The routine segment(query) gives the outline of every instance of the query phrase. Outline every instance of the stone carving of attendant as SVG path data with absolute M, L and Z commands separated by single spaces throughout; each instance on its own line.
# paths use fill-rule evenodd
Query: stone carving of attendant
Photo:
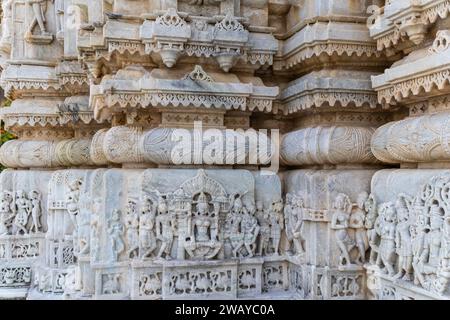
M 348 196 L 344 194 L 339 194 L 336 198 L 333 204 L 333 212 L 331 227 L 335 232 L 335 236 L 336 242 L 340 251 L 339 265 L 343 266 L 346 265 L 348 266 L 352 264 L 350 257 L 350 251 L 354 248 L 355 244 L 354 240 L 350 237 L 349 230 L 349 224 L 350 214 L 352 207 L 351 202 Z
M 413 229 L 412 236 L 412 243 L 413 261 L 412 263 L 414 275 L 414 284 L 417 285 L 425 286 L 425 279 L 422 273 L 423 265 L 422 257 L 422 253 L 425 249 L 425 241 L 426 235 L 430 229 L 427 220 L 426 216 L 421 213 L 417 216 L 415 225 Z
M 81 187 L 83 183 L 80 179 L 77 179 L 73 181 L 67 186 L 69 187 L 69 191 L 66 196 L 66 207 L 73 225 L 74 230 L 78 229 L 78 221 L 77 221 L 79 213 L 79 205 L 80 193 Z
M 16 192 L 16 202 L 15 200 L 16 208 L 16 214 L 14 220 L 13 225 L 15 229 L 15 234 L 18 235 L 22 232 L 24 234 L 28 234 L 27 226 L 30 214 L 31 214 L 31 203 L 27 198 L 25 192 L 21 190 Z
M 247 257 L 253 257 L 255 253 L 256 247 L 256 242 L 260 229 L 259 224 L 258 226 L 258 221 L 254 215 L 256 210 L 253 204 L 248 206 L 249 207 L 244 207 L 243 210 L 242 227 L 242 231 L 244 235 L 244 246 L 247 252 Z
M 153 204 L 150 199 L 146 199 L 141 214 L 139 221 L 139 236 L 140 250 L 141 258 L 144 259 L 152 256 L 157 247 L 155 231 L 154 228 L 155 228 L 156 208 Z
M 379 265 L 377 261 L 379 257 L 378 253 L 379 249 L 380 235 L 380 229 L 379 225 L 380 221 L 378 214 L 377 206 L 373 195 L 370 195 L 365 203 L 364 208 L 367 214 L 366 213 L 365 221 L 364 225 L 367 230 L 367 234 L 368 242 L 370 249 L 369 263 L 372 265 Z
M 270 209 L 269 214 L 270 225 L 271 229 L 271 233 L 272 247 L 274 255 L 280 255 L 280 251 L 281 233 L 284 228 L 283 209 L 283 204 L 282 200 L 278 200 L 280 201 L 273 202 Z
M 2 19 L 2 34 L 0 42 L 0 46 L 3 48 L 9 48 L 11 44 L 11 37 L 12 33 L 11 32 L 13 20 L 12 19 L 12 8 L 13 0 L 3 0 L 2 3 L 2 10 L 3 14 Z
M 396 202 L 397 219 L 398 221 L 396 229 L 396 235 L 395 239 L 396 245 L 396 251 L 398 255 L 399 259 L 399 271 L 395 278 L 399 279 L 403 277 L 403 280 L 410 281 L 411 279 L 411 275 L 413 272 L 412 267 L 413 257 L 412 240 L 410 232 L 409 210 L 408 209 L 405 202 L 405 199 L 399 198 Z
M 40 31 L 40 35 L 45 36 L 51 35 L 47 32 L 46 25 L 46 19 L 45 15 L 47 10 L 47 0 L 25 0 L 26 4 L 32 9 L 33 18 L 29 26 L 26 35 L 27 39 L 28 38 L 32 37 L 35 27 L 39 25 Z
M 164 254 L 166 260 L 171 260 L 171 252 L 173 244 L 175 234 L 176 222 L 173 216 L 169 211 L 167 200 L 161 196 L 158 199 L 158 214 L 156 218 L 156 233 L 157 239 L 161 240 L 161 246 L 159 251 L 157 255 L 158 258 L 162 258 Z
M 427 288 L 428 284 L 423 280 L 425 275 L 429 275 L 436 274 L 440 265 L 441 254 L 442 240 L 442 233 L 444 221 L 444 214 L 443 209 L 436 205 L 432 205 L 430 209 L 430 232 L 425 235 L 424 242 L 424 246 L 420 256 L 418 266 L 418 270 L 421 275 L 422 280 L 421 284 Z
M 383 205 L 384 206 L 380 209 L 384 211 L 382 215 L 383 219 L 381 226 L 381 239 L 379 251 L 384 268 L 381 270 L 391 276 L 395 275 L 396 251 L 395 240 L 396 231 L 397 217 L 396 210 L 394 204 L 389 202 Z
M 136 209 L 137 204 L 133 201 L 129 200 L 126 208 L 125 223 L 126 228 L 127 250 L 127 254 L 129 258 L 139 258 L 139 216 L 137 212 L 137 207 Z
M 37 191 L 31 191 L 29 195 L 30 200 L 31 204 L 31 210 L 32 224 L 29 232 L 33 232 L 38 233 L 41 229 L 42 226 L 40 221 L 42 213 L 41 208 L 41 196 L 39 192 Z
M 295 202 L 292 210 L 291 221 L 292 233 L 294 248 L 297 255 L 301 255 L 305 252 L 304 245 L 305 238 L 303 234 L 304 218 L 304 211 L 305 209 L 304 200 L 302 197 L 293 198 Z
M 258 201 L 256 204 L 256 217 L 258 221 L 260 228 L 259 246 L 259 250 L 258 254 L 261 256 L 269 254 L 268 253 L 270 241 L 270 234 L 271 228 L 270 230 L 269 216 L 267 211 L 264 207 L 263 201 Z
M 12 219 L 14 219 L 14 215 L 12 206 L 13 206 L 12 202 L 13 200 L 11 195 L 12 194 L 7 191 L 2 191 L 4 192 L 0 192 L 0 236 L 8 235 L 9 233 L 9 228 L 11 224 Z
M 358 250 L 358 255 L 357 262 L 363 265 L 366 261 L 366 253 L 368 246 L 368 242 L 366 230 L 364 225 L 366 212 L 365 213 L 364 207 L 365 203 L 368 198 L 368 193 L 364 192 L 359 194 L 357 200 L 357 206 L 351 214 L 349 221 L 349 227 L 354 229 L 356 246 Z
M 65 23 L 64 18 L 65 11 L 64 4 L 65 0 L 55 0 L 55 12 L 56 18 L 57 38 L 59 39 L 63 39 L 64 37 L 64 27 Z
M 121 211 L 116 209 L 112 213 L 111 219 L 109 223 L 108 230 L 109 238 L 110 242 L 111 262 L 117 262 L 120 254 L 125 250 L 125 245 L 122 237 L 124 233 L 124 227 L 121 221 Z
M 225 224 L 226 224 L 226 233 L 225 238 L 228 238 L 231 244 L 233 255 L 236 259 L 239 255 L 240 251 L 244 245 L 244 236 L 241 231 L 241 227 L 243 211 L 243 205 L 242 200 L 239 195 L 234 201 L 232 208 L 230 212 L 227 216 Z

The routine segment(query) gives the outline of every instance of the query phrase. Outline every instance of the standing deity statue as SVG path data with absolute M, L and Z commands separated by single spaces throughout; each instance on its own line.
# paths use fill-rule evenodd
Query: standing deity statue
M 366 213 L 364 209 L 365 204 L 369 196 L 366 192 L 363 192 L 358 195 L 357 200 L 357 206 L 353 211 L 350 216 L 349 223 L 350 228 L 354 229 L 356 246 L 358 250 L 358 257 L 356 261 L 361 264 L 364 264 L 366 261 L 366 252 L 368 248 L 368 244 L 367 233 L 365 227 L 365 219 Z
M 336 242 L 340 250 L 339 266 L 347 265 L 348 266 L 352 264 L 350 256 L 350 252 L 355 246 L 354 240 L 350 237 L 349 230 L 349 224 L 350 214 L 352 209 L 352 205 L 350 200 L 348 196 L 344 194 L 339 194 L 336 198 L 333 204 L 333 213 L 332 218 L 331 229 L 335 230 L 335 236 Z
M 379 226 L 380 222 L 380 219 L 378 215 L 377 205 L 373 195 L 371 194 L 366 201 L 364 205 L 364 209 L 367 213 L 365 219 L 364 225 L 367 231 L 367 235 L 368 243 L 370 248 L 369 263 L 372 265 L 380 265 L 376 261 L 382 258 L 378 255 L 379 250 L 380 236 L 380 230 Z
M 11 44 L 12 29 L 13 25 L 12 12 L 13 7 L 12 9 L 13 0 L 3 0 L 1 5 L 3 14 L 2 15 L 2 33 L 0 43 L 0 47 L 4 50 L 8 52 L 9 52 Z
M 133 200 L 129 200 L 126 207 L 125 224 L 126 228 L 127 250 L 127 256 L 130 258 L 139 258 L 139 216 L 137 210 L 137 204 Z
M 27 197 L 25 191 L 19 190 L 16 194 L 16 199 L 15 203 L 16 207 L 16 214 L 14 220 L 13 225 L 15 229 L 15 234 L 18 235 L 22 232 L 24 234 L 28 234 L 27 226 L 30 214 L 31 214 L 31 204 Z
M 66 208 L 69 214 L 70 219 L 71 219 L 74 230 L 75 231 L 77 230 L 78 226 L 78 221 L 77 221 L 79 213 L 79 204 L 81 187 L 83 183 L 81 179 L 77 179 L 73 181 L 67 186 L 69 187 L 69 191 L 66 196 Z
M 8 235 L 9 233 L 9 229 L 11 225 L 14 218 L 13 207 L 13 199 L 11 193 L 7 191 L 4 191 L 0 192 L 0 236 Z
M 413 272 L 413 253 L 411 232 L 410 223 L 410 219 L 409 210 L 407 206 L 405 197 L 402 196 L 397 199 L 396 204 L 397 217 L 398 223 L 397 223 L 395 240 L 396 246 L 396 252 L 398 256 L 399 260 L 399 271 L 395 278 L 398 279 L 402 278 L 407 281 L 411 280 L 411 275 Z
M 436 275 L 440 265 L 442 241 L 442 234 L 444 223 L 444 212 L 442 208 L 437 205 L 432 205 L 429 210 L 430 231 L 425 234 L 423 249 L 422 249 L 416 266 L 418 275 L 417 274 L 417 279 L 422 286 L 427 289 L 430 289 L 431 283 L 426 283 L 426 276 L 432 275 Z
M 112 215 L 107 231 L 109 235 L 110 246 L 111 258 L 111 262 L 117 262 L 121 253 L 125 250 L 125 245 L 123 239 L 124 227 L 121 221 L 121 211 L 116 209 L 112 213 Z
M 157 239 L 161 241 L 161 246 L 159 251 L 156 257 L 161 258 L 164 254 L 165 260 L 170 260 L 173 243 L 176 229 L 176 222 L 174 217 L 170 211 L 169 212 L 169 207 L 165 198 L 159 195 L 157 210 L 158 214 L 156 218 L 156 235 Z
M 242 229 L 244 236 L 244 246 L 247 252 L 247 257 L 253 257 L 255 253 L 256 247 L 256 242 L 260 229 L 259 224 L 258 226 L 258 221 L 254 215 L 256 210 L 255 206 L 253 204 L 243 208 Z
M 284 228 L 283 207 L 283 201 L 279 200 L 272 203 L 269 213 L 269 218 L 271 231 L 271 235 L 270 235 L 272 247 L 274 255 L 280 255 L 280 251 L 281 233 Z
M 297 255 L 302 255 L 305 251 L 304 245 L 305 239 L 303 233 L 304 220 L 305 208 L 304 199 L 301 197 L 294 197 L 294 205 L 292 210 L 291 219 L 291 228 L 293 242 L 295 251 Z
M 32 224 L 30 230 L 30 232 L 35 231 L 33 232 L 37 233 L 41 230 L 42 226 L 40 221 L 42 213 L 41 206 L 41 194 L 37 191 L 31 191 L 29 195 L 30 200 L 31 204 L 31 210 Z
M 146 198 L 144 204 L 139 221 L 139 241 L 141 258 L 143 259 L 148 258 L 152 256 L 157 247 L 155 231 L 154 228 L 155 228 L 156 208 L 153 204 L 150 199 Z
M 395 240 L 397 219 L 397 215 L 395 207 L 393 203 L 389 202 L 381 206 L 383 220 L 381 223 L 381 240 L 379 250 L 379 252 L 384 268 L 381 270 L 386 273 L 390 276 L 394 276 L 395 274 L 396 251 Z
M 241 250 L 244 245 L 244 235 L 242 231 L 241 225 L 243 217 L 243 205 L 242 200 L 240 194 L 231 199 L 232 207 L 226 218 L 225 225 L 225 240 L 229 240 L 232 249 L 233 257 L 237 258 Z
M 65 10 L 64 4 L 65 0 L 55 0 L 55 7 L 56 23 L 57 35 L 57 39 L 64 39 L 64 29 L 65 22 L 64 18 Z
M 415 225 L 411 226 L 412 244 L 413 259 L 412 263 L 414 275 L 414 284 L 417 285 L 425 286 L 425 279 L 422 273 L 423 262 L 422 259 L 422 253 L 425 249 L 425 239 L 430 230 L 430 228 L 427 222 L 427 218 L 422 212 L 418 212 L 416 219 Z
M 269 216 L 267 211 L 264 207 L 263 201 L 258 201 L 256 204 L 256 217 L 258 221 L 260 227 L 259 248 L 258 254 L 261 256 L 269 254 L 268 253 L 270 241 L 270 229 Z
M 46 17 L 45 17 L 47 10 L 48 0 L 25 0 L 26 4 L 31 8 L 33 17 L 31 22 L 27 30 L 26 34 L 26 38 L 32 38 L 34 30 L 37 25 L 40 29 L 40 33 L 39 35 L 43 36 L 47 36 L 51 35 L 47 32 L 46 23 Z

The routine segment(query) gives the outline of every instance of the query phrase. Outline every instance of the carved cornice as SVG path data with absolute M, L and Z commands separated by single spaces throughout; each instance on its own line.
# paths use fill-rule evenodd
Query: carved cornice
M 379 16 L 371 28 L 371 35 L 377 42 L 378 50 L 388 49 L 396 45 L 404 39 L 408 39 L 419 45 L 425 37 L 428 26 L 434 23 L 439 19 L 443 19 L 447 18 L 450 11 L 450 0 L 421 0 L 410 3 L 402 0 L 389 3 L 384 7 L 383 14 Z

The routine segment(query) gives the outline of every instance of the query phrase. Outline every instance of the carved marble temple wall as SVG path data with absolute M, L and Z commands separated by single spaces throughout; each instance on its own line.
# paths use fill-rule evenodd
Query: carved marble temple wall
M 11 105 L 0 110 L 5 127 L 19 137 L 0 146 L 0 163 L 9 168 L 0 173 L 0 298 L 53 299 L 335 299 L 450 299 L 450 141 L 450 0 L 100 0 L 2 0 L 1 4 L 0 85 Z M 180 139 L 189 136 L 188 140 L 180 150 Z

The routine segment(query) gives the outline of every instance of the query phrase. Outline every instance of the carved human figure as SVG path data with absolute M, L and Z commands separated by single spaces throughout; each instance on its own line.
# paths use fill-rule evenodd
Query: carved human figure
M 403 278 L 403 280 L 409 281 L 411 280 L 413 257 L 412 240 L 410 232 L 410 226 L 409 211 L 404 198 L 403 197 L 399 197 L 396 202 L 397 219 L 398 221 L 396 229 L 395 244 L 396 242 L 396 253 L 398 254 L 399 262 L 399 271 L 395 277 L 397 279 Z
M 357 263 L 364 264 L 366 261 L 366 253 L 368 246 L 368 242 L 366 230 L 364 225 L 365 221 L 365 217 L 366 213 L 364 209 L 365 204 L 368 198 L 368 194 L 365 192 L 363 192 L 358 195 L 357 200 L 357 205 L 351 214 L 349 221 L 349 227 L 354 229 L 355 238 L 356 246 L 358 250 L 358 255 L 357 260 L 356 258 Z
M 75 180 L 68 184 L 69 190 L 66 196 L 66 208 L 69 214 L 70 219 L 71 219 L 74 230 L 78 229 L 78 220 L 77 222 L 79 211 L 79 204 L 81 187 L 83 183 L 81 179 L 75 179 Z
M 13 20 L 12 17 L 12 8 L 13 0 L 3 0 L 1 6 L 2 4 L 2 13 L 3 11 L 2 20 L 2 34 L 0 42 L 0 46 L 4 49 L 8 49 L 8 51 L 11 44 L 11 38 L 12 32 L 11 34 Z
M 354 248 L 355 244 L 354 240 L 350 237 L 349 230 L 349 222 L 350 214 L 352 207 L 351 201 L 347 195 L 343 194 L 339 194 L 336 198 L 333 204 L 332 209 L 333 213 L 332 218 L 331 229 L 335 230 L 335 236 L 336 242 L 340 251 L 339 265 L 343 266 L 352 264 L 350 257 L 350 251 Z
M 157 255 L 158 259 L 163 257 L 167 260 L 171 260 L 171 252 L 173 244 L 176 226 L 176 222 L 173 216 L 169 211 L 169 207 L 167 201 L 164 197 L 160 196 L 158 199 L 158 214 L 156 218 L 156 236 L 161 242 L 161 246 Z
M 260 256 L 267 255 L 269 250 L 270 238 L 270 225 L 268 211 L 264 207 L 263 201 L 258 201 L 256 204 L 256 217 L 258 221 L 259 226 L 260 226 L 259 249 L 258 253 Z
M 367 231 L 367 235 L 368 243 L 370 247 L 370 251 L 369 262 L 372 265 L 377 265 L 380 237 L 380 226 L 379 228 L 380 220 L 378 214 L 377 205 L 374 196 L 370 195 L 366 201 L 364 205 L 364 209 L 366 213 L 364 225 Z
M 258 226 L 258 221 L 254 215 L 256 210 L 255 206 L 252 204 L 243 208 L 242 227 L 242 231 L 244 235 L 244 246 L 247 252 L 247 257 L 253 257 L 255 253 L 256 247 L 256 242 L 260 229 L 259 224 Z
M 291 217 L 291 223 L 293 242 L 296 254 L 301 256 L 305 252 L 304 245 L 305 239 L 303 234 L 304 218 L 304 212 L 305 208 L 304 199 L 301 197 L 294 197 L 294 204 Z
M 31 210 L 32 224 L 29 232 L 33 232 L 37 233 L 41 230 L 42 226 L 40 221 L 42 213 L 41 206 L 41 194 L 37 191 L 31 191 L 29 195 L 30 200 L 31 204 Z
M 123 239 L 124 227 L 121 221 L 121 210 L 114 209 L 112 214 L 107 231 L 109 235 L 111 258 L 111 262 L 117 262 L 120 254 L 125 250 L 125 245 Z
M 90 251 L 91 257 L 93 261 L 97 261 L 99 257 L 100 241 L 99 235 L 100 221 L 99 215 L 101 209 L 102 203 L 100 198 L 95 198 L 92 205 L 92 215 L 90 221 Z
M 127 249 L 127 256 L 130 258 L 139 258 L 139 216 L 137 210 L 137 205 L 135 201 L 129 200 L 126 207 L 125 224 L 126 229 Z
M 271 236 L 270 234 L 271 240 L 272 248 L 274 255 L 280 255 L 280 251 L 281 233 L 284 228 L 283 207 L 283 201 L 279 200 L 272 203 L 269 212 L 269 217 L 271 232 Z
M 207 197 L 203 192 L 199 196 L 197 203 L 197 211 L 194 218 L 194 235 L 195 241 L 200 242 L 207 242 L 211 240 L 216 240 L 213 236 L 213 232 L 210 232 L 213 227 L 211 219 L 210 220 L 208 216 L 209 210 L 209 205 Z
M 396 251 L 395 243 L 396 225 L 397 221 L 395 205 L 390 202 L 383 204 L 381 210 L 385 212 L 382 213 L 383 219 L 381 226 L 381 239 L 379 251 L 384 268 L 381 270 L 391 276 L 395 275 Z
M 64 18 L 65 11 L 64 4 L 65 0 L 55 0 L 55 12 L 56 20 L 57 38 L 60 39 L 64 39 L 64 27 L 65 23 Z
M 33 33 L 36 26 L 39 26 L 40 30 L 40 35 L 47 36 L 49 35 L 46 28 L 46 17 L 45 17 L 47 9 L 47 0 L 25 0 L 26 4 L 30 7 L 32 12 L 33 18 L 29 26 L 28 27 L 26 37 L 32 37 Z
M 15 234 L 18 235 L 21 233 L 24 234 L 28 234 L 27 226 L 30 214 L 31 214 L 31 204 L 29 200 L 28 200 L 24 191 L 20 190 L 16 192 L 16 199 L 15 203 L 16 207 L 16 214 L 14 220 L 13 225 L 15 229 Z
M 444 221 L 444 212 L 442 208 L 437 205 L 432 205 L 430 208 L 430 231 L 425 235 L 424 242 L 424 246 L 422 251 L 420 255 L 419 261 L 417 267 L 420 274 L 419 278 L 422 286 L 428 287 L 428 284 L 424 281 L 424 276 L 429 275 L 436 274 L 440 265 L 441 250 L 442 242 L 442 233 Z
M 11 225 L 14 218 L 13 207 L 13 199 L 11 193 L 7 191 L 4 191 L 0 192 L 0 236 L 7 235 L 9 234 L 9 229 Z
M 430 229 L 430 228 L 427 222 L 427 217 L 420 211 L 416 218 L 416 222 L 414 228 L 410 228 L 413 230 L 412 235 L 412 243 L 413 261 L 412 263 L 414 275 L 414 284 L 417 285 L 425 286 L 425 279 L 422 273 L 423 268 L 422 253 L 425 249 L 425 240 L 426 236 Z
M 236 259 L 239 255 L 240 251 L 244 245 L 244 235 L 241 229 L 242 218 L 243 212 L 243 205 L 242 201 L 241 196 L 238 195 L 234 200 L 232 198 L 232 209 L 228 214 L 226 218 L 225 225 L 225 240 L 229 239 L 231 246 L 233 255 Z
M 152 256 L 157 247 L 155 231 L 156 208 L 153 204 L 150 199 L 144 199 L 144 204 L 139 221 L 139 234 L 140 254 L 142 259 L 144 259 Z

